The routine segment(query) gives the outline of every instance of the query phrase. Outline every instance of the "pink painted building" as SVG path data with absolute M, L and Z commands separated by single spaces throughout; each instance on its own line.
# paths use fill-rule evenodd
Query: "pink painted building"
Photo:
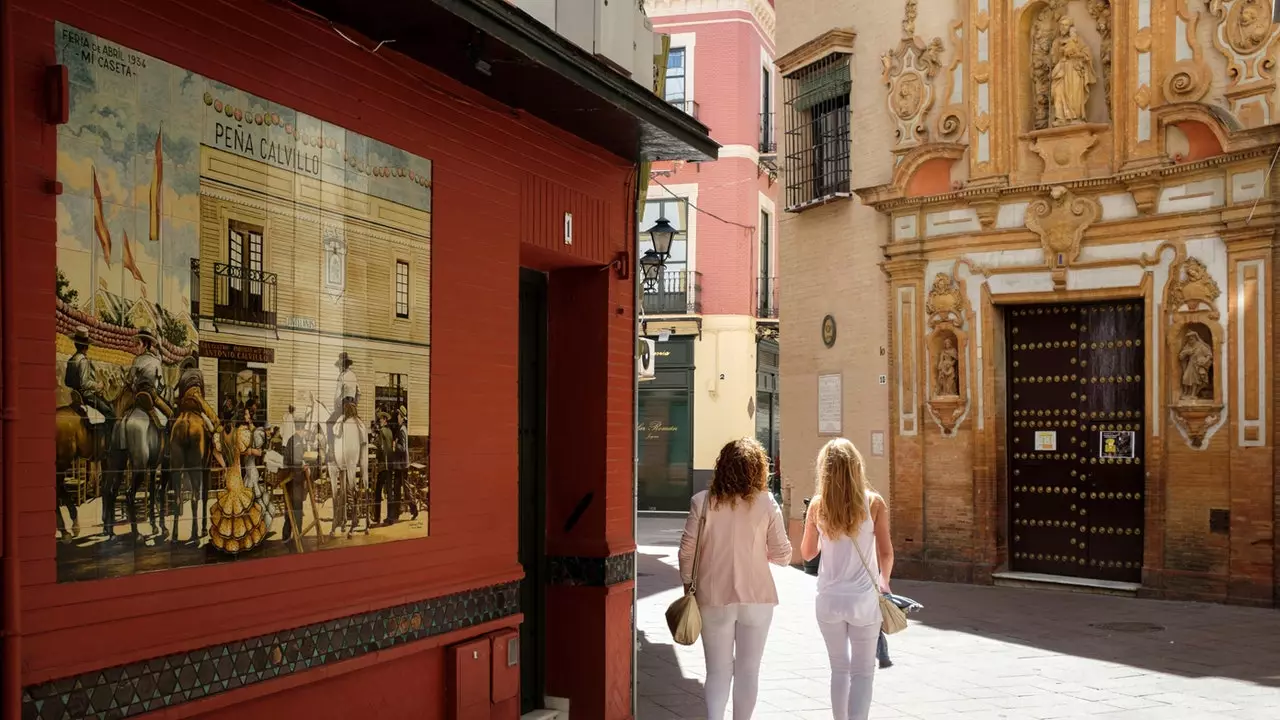
M 774 67 L 774 9 L 772 0 L 646 0 L 646 10 L 656 32 L 671 36 L 665 78 L 664 99 L 702 121 L 722 148 L 717 162 L 654 164 L 641 231 L 665 217 L 679 231 L 663 275 L 645 287 L 643 333 L 657 341 L 656 377 L 640 386 L 640 510 L 645 511 L 686 511 L 690 495 L 706 487 L 720 446 L 741 436 L 757 436 L 777 461 L 779 438 L 777 259 L 778 178 L 773 109 L 777 86 Z M 641 253 L 649 239 L 641 232 Z

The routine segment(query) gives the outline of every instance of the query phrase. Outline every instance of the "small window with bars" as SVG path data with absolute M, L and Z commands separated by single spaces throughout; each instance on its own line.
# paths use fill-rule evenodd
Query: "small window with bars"
M 395 287 L 395 312 L 397 318 L 409 318 L 409 263 L 397 260 L 396 264 Z
M 834 52 L 785 76 L 784 120 L 785 126 L 786 210 L 795 212 L 839 198 L 851 197 L 850 134 L 850 93 L 851 87 L 850 54 Z

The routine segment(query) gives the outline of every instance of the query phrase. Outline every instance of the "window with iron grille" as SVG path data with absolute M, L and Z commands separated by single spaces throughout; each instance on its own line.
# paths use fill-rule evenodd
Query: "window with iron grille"
M 836 51 L 785 76 L 785 133 L 784 148 L 787 177 L 786 196 L 786 210 L 794 212 L 838 198 L 850 198 L 850 96 L 851 82 L 849 54 Z
M 396 261 L 395 296 L 396 318 L 409 318 L 409 265 L 406 261 Z

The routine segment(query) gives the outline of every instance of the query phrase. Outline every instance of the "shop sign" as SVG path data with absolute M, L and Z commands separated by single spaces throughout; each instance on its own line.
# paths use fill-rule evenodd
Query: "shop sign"
M 656 420 L 638 423 L 637 430 L 642 436 L 643 440 L 654 440 L 658 439 L 664 435 L 674 433 L 678 431 L 678 427 L 674 425 L 664 424 L 662 421 Z
M 207 341 L 200 341 L 199 346 L 200 356 L 210 358 L 234 360 L 253 363 L 274 363 L 274 349 Z

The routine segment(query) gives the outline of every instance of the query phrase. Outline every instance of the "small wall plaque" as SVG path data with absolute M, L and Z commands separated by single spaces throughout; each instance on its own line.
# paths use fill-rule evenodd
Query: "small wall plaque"
M 832 315 L 827 315 L 823 318 L 821 328 L 823 344 L 828 348 L 832 348 L 835 342 L 837 334 L 836 323 Z

